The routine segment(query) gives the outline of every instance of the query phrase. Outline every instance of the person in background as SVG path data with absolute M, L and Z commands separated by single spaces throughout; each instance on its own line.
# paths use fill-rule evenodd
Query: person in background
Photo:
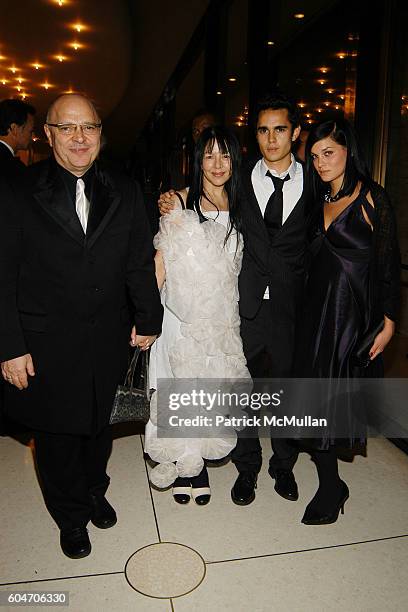
M 28 149 L 32 140 L 34 125 L 34 119 L 35 111 L 34 107 L 20 100 L 12 99 L 5 99 L 0 102 L 0 177 L 4 177 L 10 184 L 11 188 L 15 187 L 25 175 L 26 167 L 16 155 L 19 151 Z M 9 432 L 14 431 L 16 426 L 5 417 L 3 407 L 3 397 L 4 387 L 3 380 L 0 380 L 0 435 L 5 435 Z
M 167 168 L 166 175 L 161 186 L 163 190 L 168 188 L 177 189 L 183 189 L 187 184 L 191 184 L 193 168 L 194 150 L 196 144 L 201 134 L 206 128 L 214 126 L 218 124 L 215 114 L 204 108 L 197 111 L 194 115 L 191 121 L 188 136 L 184 135 L 175 145 L 174 149 L 171 152 L 167 164 Z
M 310 129 L 302 126 L 300 133 L 296 142 L 294 146 L 294 154 L 297 160 L 303 163 L 305 162 L 305 152 L 306 144 L 308 137 L 310 133 Z
M 12 99 L 5 99 L 0 102 L 0 174 L 11 180 L 23 172 L 25 167 L 16 155 L 19 151 L 28 149 L 31 143 L 34 130 L 34 122 L 35 110 L 33 106 L 20 100 Z

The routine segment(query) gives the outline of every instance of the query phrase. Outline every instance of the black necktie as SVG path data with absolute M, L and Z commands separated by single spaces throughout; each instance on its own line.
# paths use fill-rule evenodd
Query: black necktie
M 265 224 L 271 236 L 275 235 L 282 226 L 283 206 L 283 184 L 290 179 L 289 173 L 282 179 L 273 175 L 268 171 L 265 175 L 272 179 L 274 186 L 274 191 L 271 195 L 267 203 L 264 215 Z

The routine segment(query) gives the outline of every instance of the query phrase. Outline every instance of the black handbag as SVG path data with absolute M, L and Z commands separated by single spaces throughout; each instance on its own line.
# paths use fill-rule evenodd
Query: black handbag
M 359 368 L 367 368 L 372 361 L 369 356 L 369 352 L 373 344 L 376 337 L 382 330 L 384 326 L 384 321 L 382 320 L 376 327 L 365 334 L 358 343 L 357 347 L 352 355 L 351 361 L 353 366 Z
M 126 422 L 140 422 L 147 423 L 150 416 L 150 399 L 149 376 L 149 355 L 150 351 L 143 351 L 138 347 L 136 347 L 123 385 L 118 385 L 115 396 L 112 411 L 110 417 L 110 424 Z M 135 373 L 137 365 L 140 365 L 140 373 L 137 387 L 134 383 Z

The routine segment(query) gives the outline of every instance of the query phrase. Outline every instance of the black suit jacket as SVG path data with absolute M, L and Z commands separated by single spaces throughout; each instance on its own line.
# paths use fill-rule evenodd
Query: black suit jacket
M 24 163 L 17 157 L 15 157 L 4 143 L 0 142 L 0 175 L 12 183 L 16 180 L 18 181 L 25 173 L 26 169 L 27 169 Z
M 241 178 L 243 199 L 242 208 L 244 245 L 245 245 L 241 272 L 239 277 L 240 315 L 245 319 L 254 319 L 260 308 L 266 288 L 269 285 L 269 302 L 271 307 L 272 327 L 279 332 L 271 341 L 278 356 L 280 351 L 288 355 L 293 355 L 296 321 L 302 293 L 304 278 L 304 259 L 306 242 L 305 191 L 278 233 L 271 239 L 269 235 L 252 185 L 251 176 L 256 161 L 243 169 Z M 292 358 L 288 357 L 288 362 L 281 370 L 289 373 Z
M 94 190 L 86 237 L 55 161 L 47 160 L 29 168 L 28 190 L 21 191 L 16 198 L 3 184 L 0 212 L 0 360 L 4 361 L 28 353 L 32 354 L 36 375 L 29 382 L 28 390 L 19 391 L 8 384 L 6 390 L 6 408 L 11 417 L 35 429 L 61 433 L 87 434 L 107 424 L 116 386 L 122 380 L 127 366 L 128 346 L 131 327 L 134 323 L 139 334 L 157 334 L 161 331 L 162 310 L 154 272 L 152 239 L 140 188 L 126 177 L 97 167 Z

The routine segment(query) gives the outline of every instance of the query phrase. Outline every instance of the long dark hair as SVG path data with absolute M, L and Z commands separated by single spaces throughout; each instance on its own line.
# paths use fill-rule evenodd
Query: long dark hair
M 207 151 L 211 152 L 216 142 L 219 149 L 222 154 L 229 154 L 231 163 L 231 176 L 225 184 L 225 188 L 228 196 L 229 212 L 229 222 L 225 242 L 227 241 L 232 231 L 240 232 L 242 226 L 240 206 L 239 202 L 241 154 L 239 142 L 233 132 L 226 127 L 218 126 L 212 126 L 204 130 L 196 144 L 194 152 L 193 169 L 193 174 L 186 205 L 190 209 L 195 210 L 202 222 L 207 220 L 200 207 L 200 201 L 202 197 L 209 198 L 204 194 L 203 187 L 203 178 L 202 163 L 204 155 Z M 211 202 L 216 210 L 218 210 L 215 204 Z
M 320 123 L 313 127 L 308 137 L 305 150 L 306 178 L 311 204 L 320 204 L 324 193 L 327 189 L 327 185 L 320 178 L 313 165 L 311 150 L 315 143 L 325 138 L 330 137 L 333 141 L 347 148 L 347 156 L 343 184 L 341 188 L 342 195 L 347 196 L 351 195 L 354 191 L 359 181 L 364 185 L 372 186 L 373 182 L 371 178 L 366 164 L 358 143 L 354 130 L 349 122 L 344 119 L 334 119 Z

